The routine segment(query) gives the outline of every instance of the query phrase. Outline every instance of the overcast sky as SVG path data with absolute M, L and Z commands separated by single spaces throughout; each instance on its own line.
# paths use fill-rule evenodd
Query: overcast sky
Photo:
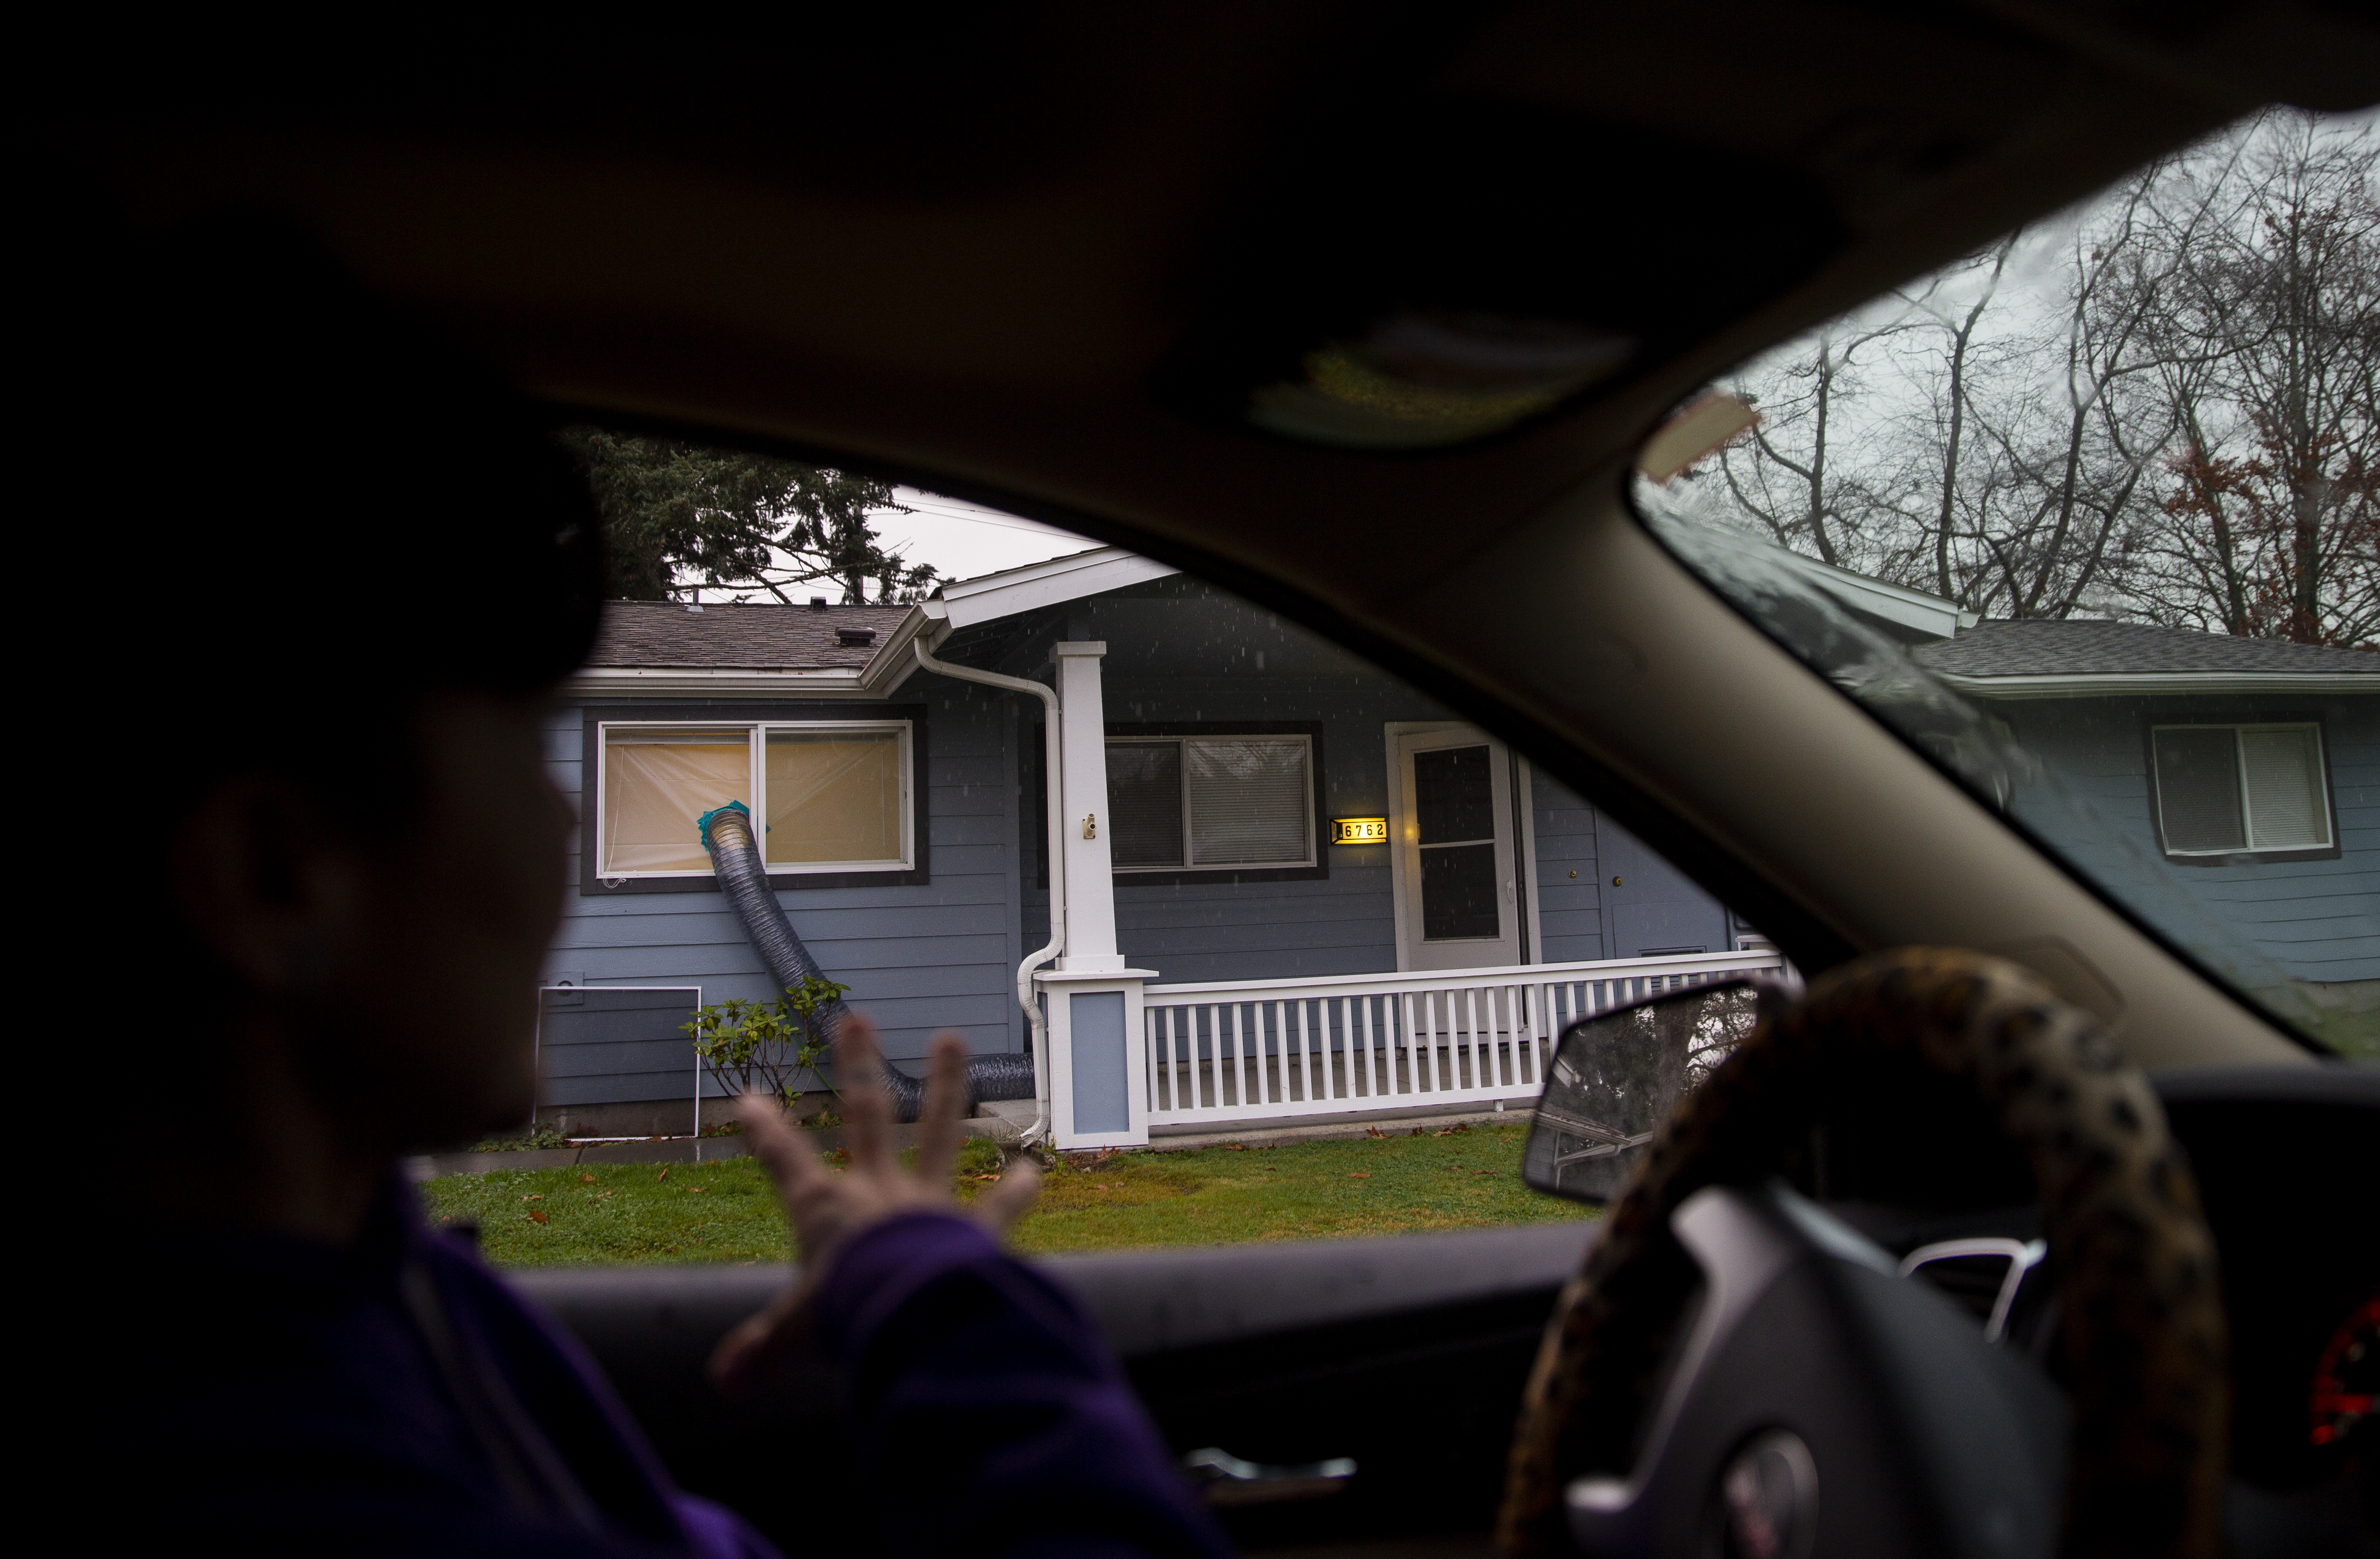
M 883 544 L 910 562 L 934 564 L 945 579 L 965 579 L 1089 549 L 1099 544 L 1039 523 L 952 498 L 905 488 L 898 489 L 899 500 L 911 513 L 879 513 L 875 523 Z

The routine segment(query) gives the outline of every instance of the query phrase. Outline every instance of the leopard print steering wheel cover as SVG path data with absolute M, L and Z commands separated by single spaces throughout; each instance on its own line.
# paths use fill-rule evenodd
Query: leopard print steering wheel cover
M 1963 1084 L 2023 1155 L 2037 1188 L 2051 1261 L 2059 1275 L 2060 1365 L 2070 1396 L 2070 1451 L 2060 1551 L 2065 1555 L 2217 1555 L 2229 1406 L 2226 1333 L 2216 1253 L 2189 1168 L 2147 1082 L 2082 1014 L 2019 965 L 1968 951 L 1909 948 L 1840 965 L 1761 1024 L 1666 1125 L 1554 1310 L 1524 1396 L 1499 1521 L 1499 1545 L 1513 1559 L 1566 1552 L 1562 1485 L 1583 1468 L 1625 1470 L 1632 1437 L 1652 1397 L 1661 1332 L 1682 1301 L 1685 1258 L 1670 1232 L 1670 1217 L 1684 1199 L 1707 1184 L 1751 1182 L 1779 1170 L 1789 1137 L 1822 1116 L 1829 1081 L 1857 1068 L 1921 1068 Z

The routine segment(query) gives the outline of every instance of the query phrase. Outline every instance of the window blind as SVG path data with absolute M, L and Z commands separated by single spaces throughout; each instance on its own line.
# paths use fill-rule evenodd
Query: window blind
M 2242 770 L 2245 777 L 2250 847 L 2259 851 L 2321 848 L 2330 844 L 2326 800 L 2322 777 L 2317 733 L 2310 727 L 2243 730 L 2240 733 Z
M 1189 858 L 1192 864 L 1303 864 L 1309 859 L 1311 826 L 1306 743 L 1300 739 L 1184 739 L 1184 756 L 1189 818 Z

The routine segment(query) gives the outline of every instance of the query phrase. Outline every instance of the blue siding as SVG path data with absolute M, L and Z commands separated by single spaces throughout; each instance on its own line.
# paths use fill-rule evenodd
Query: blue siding
M 1606 946 L 1598 849 L 1598 818 L 1595 809 L 1564 786 L 1540 772 L 1531 775 L 1532 809 L 1537 866 L 1538 927 L 1544 943 L 1535 961 L 1551 962 L 1601 959 Z
M 878 1020 L 889 1056 L 914 1060 L 942 1028 L 957 1030 L 978 1053 L 1020 1049 L 1023 1025 L 1012 994 L 1020 950 L 1014 912 L 1018 883 L 1010 718 L 1002 695 L 922 675 L 903 691 L 928 705 L 928 821 L 931 881 L 926 886 L 794 890 L 778 895 L 794 926 L 830 977 L 852 987 L 848 999 Z M 771 998 L 771 983 L 722 898 L 714 891 L 584 897 L 577 892 L 577 845 L 574 838 L 564 919 L 547 962 L 548 979 L 568 973 L 591 985 L 700 984 L 705 1001 Z M 582 715 L 570 707 L 549 725 L 549 761 L 555 782 L 577 807 L 581 802 Z
M 1258 607 L 1180 580 L 1075 604 L 1005 670 L 1026 675 L 1052 637 L 1103 639 L 1110 647 L 1102 668 L 1103 702 L 1111 724 L 1306 720 L 1321 723 L 1327 816 L 1383 815 L 1389 803 L 1386 724 L 1460 719 L 1432 698 Z M 1397 966 L 1390 846 L 1327 847 L 1329 879 L 1263 883 L 1135 884 L 1128 875 L 1116 879 L 1118 945 L 1135 965 L 1156 969 L 1164 983 L 1303 977 L 1393 971 Z M 1726 910 L 1561 785 L 1536 774 L 1531 783 L 1542 947 L 1527 949 L 1531 962 L 1628 956 L 1649 945 L 1729 947 Z M 1600 862 L 1614 844 L 1645 865 L 1632 876 L 1614 926 Z M 1021 917 L 1026 947 L 1047 939 L 1046 893 L 1029 885 Z
M 956 1029 L 978 1053 L 1021 1049 L 1026 1037 L 1013 990 L 1017 961 L 1047 940 L 1047 891 L 1038 887 L 1019 743 L 1028 726 L 1025 700 L 973 685 L 919 674 L 898 695 L 928 702 L 929 885 L 783 891 L 779 901 L 819 961 L 883 1028 L 889 1055 L 914 1060 L 939 1029 Z M 1048 645 L 1058 637 L 1104 639 L 1103 696 L 1111 723 L 1320 721 L 1326 815 L 1380 815 L 1388 810 L 1387 723 L 1456 719 L 1435 700 L 1258 609 L 1177 578 L 1002 624 L 1005 671 L 1046 678 Z M 1397 961 L 1390 846 L 1328 847 L 1328 878 L 1273 882 L 1116 883 L 1119 948 L 1168 982 L 1295 977 L 1393 971 Z M 1726 912 L 1572 793 L 1540 774 L 1531 786 L 1542 946 L 1527 950 L 1532 962 L 1627 955 L 1649 946 L 1725 941 Z M 775 995 L 734 916 L 715 891 L 579 896 L 576 840 L 564 916 L 546 973 L 601 985 L 700 984 L 707 1002 Z M 549 724 L 550 771 L 575 805 L 581 800 L 582 711 L 571 707 Z M 577 1102 L 601 1102 L 591 1075 L 568 1085 Z M 1615 852 L 1630 883 L 1624 893 L 1607 887 Z M 985 664 L 979 647 L 947 652 Z
M 2306 698 L 2263 695 L 2244 712 L 2239 698 L 2006 701 L 1995 708 L 2047 770 L 2091 810 L 2080 816 L 2036 791 L 2020 791 L 2018 811 L 2046 838 L 2137 900 L 2158 906 L 2152 914 L 2181 941 L 2235 937 L 2293 979 L 2324 983 L 2380 980 L 2380 698 Z M 2155 822 L 2145 733 L 2151 724 L 2246 718 L 2321 719 L 2340 853 L 2334 859 L 2170 864 L 2162 859 Z

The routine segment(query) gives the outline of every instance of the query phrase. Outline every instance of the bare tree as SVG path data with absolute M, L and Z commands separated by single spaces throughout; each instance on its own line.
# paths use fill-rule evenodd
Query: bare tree
M 2106 611 L 2248 634 L 2367 646 L 2380 634 L 2380 219 L 2374 127 L 2277 110 L 2146 170 L 2061 223 L 2014 236 L 1746 368 L 1733 386 L 1762 411 L 1761 426 L 1713 462 L 1736 519 L 1823 562 L 1919 587 L 1992 616 L 2055 618 Z
M 1831 565 L 1858 570 L 1872 565 L 1870 531 L 1882 505 L 1865 467 L 1838 456 L 1840 407 L 1864 393 L 1857 355 L 1900 328 L 1897 320 L 1877 326 L 1855 327 L 1838 322 L 1804 341 L 1793 353 L 1737 390 L 1762 413 L 1749 443 L 1721 451 L 1718 469 L 1741 510 L 1761 523 L 1777 541 Z
M 2231 219 L 2205 232 L 2182 253 L 2171 306 L 2161 322 L 2175 343 L 2164 390 L 2182 436 L 2169 456 L 2161 525 L 2135 590 L 2151 616 L 2232 632 L 2369 647 L 2380 641 L 2380 145 L 2369 127 L 2343 132 L 2300 113 L 2277 111 L 2242 131 Z

